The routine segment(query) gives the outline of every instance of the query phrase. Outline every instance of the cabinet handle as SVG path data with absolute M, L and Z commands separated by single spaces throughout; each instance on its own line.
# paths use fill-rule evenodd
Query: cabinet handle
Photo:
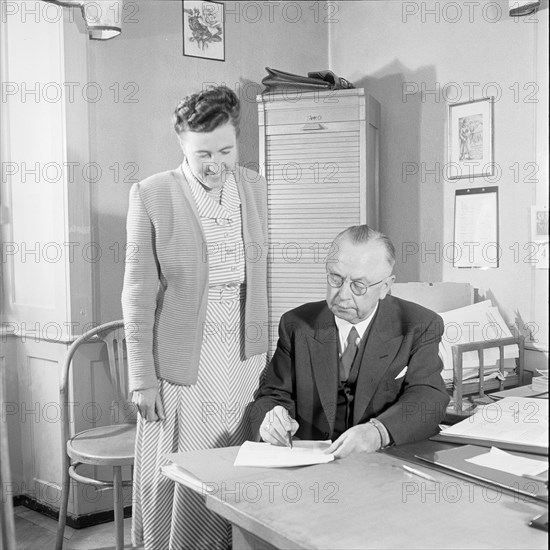
M 324 129 L 324 126 L 320 123 L 307 123 L 303 125 L 302 130 L 306 131 L 311 130 L 320 130 Z

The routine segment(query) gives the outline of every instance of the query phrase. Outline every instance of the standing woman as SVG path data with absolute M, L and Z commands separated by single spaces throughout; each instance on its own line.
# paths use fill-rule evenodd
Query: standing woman
M 230 542 L 229 525 L 206 508 L 202 496 L 163 477 L 160 471 L 166 453 L 239 445 L 253 436 L 246 414 L 266 361 L 267 339 L 267 287 L 266 283 L 267 221 L 266 181 L 261 176 L 236 164 L 240 105 L 237 96 L 224 85 L 187 96 L 175 109 L 174 124 L 184 156 L 183 164 L 176 169 L 154 175 L 132 186 L 127 221 L 127 253 L 122 302 L 129 358 L 129 385 L 139 412 L 134 477 L 132 540 L 148 549 L 227 548 Z

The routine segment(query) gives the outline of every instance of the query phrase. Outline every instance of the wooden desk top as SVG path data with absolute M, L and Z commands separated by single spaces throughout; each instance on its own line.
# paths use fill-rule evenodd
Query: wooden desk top
M 531 518 L 547 509 L 544 505 L 479 485 L 414 465 L 436 479 L 435 483 L 406 472 L 401 468 L 402 460 L 381 453 L 360 454 L 322 465 L 293 469 L 262 469 L 252 478 L 248 475 L 219 483 L 215 491 L 207 496 L 207 506 L 237 526 L 277 548 L 328 548 L 332 549 L 373 548 L 546 548 L 547 534 L 526 525 Z

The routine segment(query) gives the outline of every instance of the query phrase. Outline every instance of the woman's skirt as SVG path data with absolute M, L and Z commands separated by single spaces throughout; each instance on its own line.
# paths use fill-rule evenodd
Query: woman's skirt
M 181 386 L 162 380 L 158 381 L 166 420 L 146 423 L 138 416 L 133 493 L 132 543 L 144 545 L 146 550 L 226 549 L 230 545 L 231 533 L 229 524 L 206 508 L 203 495 L 170 480 L 161 474 L 160 467 L 169 463 L 163 454 L 239 445 L 253 437 L 247 416 L 248 410 L 266 363 L 266 354 L 256 355 L 244 361 L 244 286 L 210 288 L 197 383 L 190 386 Z

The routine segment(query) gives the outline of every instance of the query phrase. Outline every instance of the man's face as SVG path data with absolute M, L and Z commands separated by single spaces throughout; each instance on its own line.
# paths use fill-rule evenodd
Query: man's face
M 334 315 L 351 323 L 355 324 L 367 318 L 374 310 L 379 300 L 383 299 L 389 291 L 395 277 L 391 275 L 392 267 L 386 262 L 385 247 L 377 241 L 372 241 L 365 244 L 354 244 L 345 237 L 334 242 L 335 252 L 326 263 L 326 272 L 340 277 L 344 280 L 341 288 L 335 288 L 327 283 L 327 304 Z M 353 293 L 350 285 L 354 281 L 360 282 L 366 285 L 376 284 L 368 288 L 365 294 L 358 296 Z

